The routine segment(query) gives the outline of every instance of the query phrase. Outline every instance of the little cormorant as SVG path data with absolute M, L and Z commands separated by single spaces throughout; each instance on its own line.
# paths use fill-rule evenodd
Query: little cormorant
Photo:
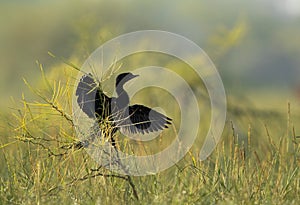
M 113 97 L 111 98 L 104 94 L 99 85 L 95 81 L 91 74 L 86 74 L 81 78 L 76 90 L 77 102 L 81 110 L 90 118 L 96 118 L 100 124 L 105 118 L 110 122 L 113 128 L 111 135 L 112 137 L 118 129 L 124 133 L 133 134 L 141 134 L 163 130 L 163 129 L 168 127 L 171 123 L 172 119 L 146 106 L 137 104 L 133 105 L 129 105 L 129 97 L 123 86 L 125 83 L 138 76 L 131 73 L 120 73 L 116 79 L 116 92 L 119 97 Z M 114 140 L 111 136 L 112 145 L 115 146 Z

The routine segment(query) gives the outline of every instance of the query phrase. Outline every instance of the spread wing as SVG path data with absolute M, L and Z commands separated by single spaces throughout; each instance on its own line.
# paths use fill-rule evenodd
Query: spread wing
M 139 133 L 143 134 L 146 133 L 159 131 L 165 129 L 163 128 L 168 128 L 168 125 L 170 125 L 172 120 L 166 116 L 150 108 L 143 105 L 131 105 L 133 106 L 129 106 L 128 111 L 129 116 L 128 117 L 124 117 L 124 121 L 122 123 L 120 127 L 120 129 L 126 133 L 131 133 L 135 134 Z
M 98 85 L 95 81 L 91 74 L 87 74 L 82 77 L 79 82 L 76 90 L 77 102 L 80 108 L 88 117 L 93 118 L 104 119 L 108 117 L 114 116 L 115 124 L 116 126 L 126 133 L 138 134 L 141 133 L 141 134 L 160 131 L 167 127 L 171 124 L 172 120 L 166 116 L 150 108 L 143 105 L 133 105 L 126 108 L 126 112 L 121 111 L 120 114 L 112 114 L 112 99 L 105 95 Z
M 77 102 L 82 111 L 89 117 L 92 118 L 99 117 L 104 119 L 105 118 L 110 115 L 110 106 L 111 98 L 110 98 L 104 94 L 101 90 L 99 86 L 95 81 L 91 74 L 87 74 L 82 77 L 79 82 L 76 90 Z

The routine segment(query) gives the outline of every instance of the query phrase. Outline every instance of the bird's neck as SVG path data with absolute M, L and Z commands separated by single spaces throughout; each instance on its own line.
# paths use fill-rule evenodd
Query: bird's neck
M 118 95 L 119 96 L 124 95 L 122 94 L 127 94 L 123 87 L 124 85 L 120 83 L 116 85 L 116 92 Z
M 118 95 L 117 102 L 119 105 L 119 106 L 123 107 L 127 107 L 129 104 L 129 97 L 126 91 L 124 90 L 123 85 L 117 85 L 116 87 L 116 91 Z

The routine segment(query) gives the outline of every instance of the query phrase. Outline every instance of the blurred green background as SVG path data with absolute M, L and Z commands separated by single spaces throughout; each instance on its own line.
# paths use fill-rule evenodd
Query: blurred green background
M 1 99 L 0 106 L 3 110 L 8 107 L 10 102 L 10 95 L 19 100 L 22 92 L 29 92 L 22 80 L 23 76 L 30 82 L 35 82 L 40 73 L 36 61 L 42 63 L 46 71 L 61 62 L 49 56 L 48 51 L 67 59 L 75 59 L 80 67 L 88 55 L 104 42 L 121 34 L 144 29 L 153 29 L 169 31 L 182 35 L 197 43 L 200 47 L 204 49 L 216 65 L 224 82 L 227 95 L 246 95 L 252 101 L 260 106 L 279 106 L 285 109 L 285 104 L 288 99 L 298 106 L 300 101 L 300 43 L 299 39 L 300 27 L 300 2 L 296 0 L 288 0 L 284 1 L 276 0 L 245 1 L 241 0 L 214 1 L 206 0 L 201 1 L 191 0 L 182 1 L 178 0 L 159 1 L 117 0 L 106 1 L 100 0 L 51 1 L 33 0 L 22 1 L 18 0 L 6 1 L 0 0 L 0 66 L 1 70 L 0 81 L 0 89 Z
M 105 42 L 122 34 L 145 29 L 163 30 L 183 35 L 196 43 L 205 51 L 215 64 L 223 80 L 228 102 L 227 117 L 222 137 L 218 147 L 209 158 L 203 162 L 197 161 L 199 151 L 210 124 L 210 113 L 208 96 L 204 86 L 192 72 L 186 72 L 187 65 L 166 55 L 151 55 L 144 53 L 131 56 L 115 65 L 123 63 L 124 67 L 134 68 L 149 63 L 160 61 L 168 68 L 175 70 L 187 79 L 193 90 L 197 92 L 201 117 L 198 136 L 193 146 L 184 158 L 172 168 L 156 175 L 132 179 L 143 204 L 248 204 L 298 204 L 300 197 L 299 156 L 300 88 L 300 0 L 200 0 L 164 0 L 74 0 L 70 1 L 48 0 L 0 0 L 0 151 L 0 165 L 0 204 L 51 204 L 64 202 L 66 204 L 112 204 L 132 204 L 136 201 L 126 180 L 96 174 L 113 173 L 107 170 L 94 169 L 98 166 L 84 149 L 78 150 L 73 148 L 77 138 L 72 119 L 72 91 L 76 70 L 63 63 L 61 58 L 80 67 L 91 53 Z M 119 144 L 134 153 L 153 153 L 166 147 L 178 136 L 170 129 L 165 134 L 150 142 L 144 144 L 129 142 L 119 136 Z M 150 102 L 153 98 L 143 99 L 145 95 L 152 95 L 146 90 L 140 91 L 136 103 L 150 103 L 151 107 L 162 106 L 173 119 L 175 129 L 181 125 L 179 108 L 176 103 L 171 104 L 166 98 L 167 94 L 153 89 L 153 93 L 163 96 Z M 33 94 L 23 81 L 24 77 L 35 90 Z M 43 79 L 38 63 L 42 64 L 46 74 Z M 53 53 L 57 58 L 50 56 L 48 52 Z M 16 103 L 11 103 L 12 96 Z

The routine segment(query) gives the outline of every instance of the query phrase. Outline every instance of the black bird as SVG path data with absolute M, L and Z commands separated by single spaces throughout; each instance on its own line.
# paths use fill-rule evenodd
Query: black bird
M 99 85 L 95 81 L 91 74 L 87 74 L 82 77 L 76 89 L 77 102 L 82 111 L 90 118 L 96 118 L 100 124 L 103 120 L 108 120 L 113 128 L 111 135 L 112 136 L 120 129 L 123 133 L 134 134 L 143 134 L 162 130 L 171 124 L 172 119 L 146 106 L 137 104 L 129 106 L 129 97 L 123 86 L 125 83 L 138 76 L 131 73 L 120 73 L 116 79 L 116 92 L 119 96 L 111 98 L 104 94 Z M 115 146 L 114 140 L 111 136 L 112 145 Z

